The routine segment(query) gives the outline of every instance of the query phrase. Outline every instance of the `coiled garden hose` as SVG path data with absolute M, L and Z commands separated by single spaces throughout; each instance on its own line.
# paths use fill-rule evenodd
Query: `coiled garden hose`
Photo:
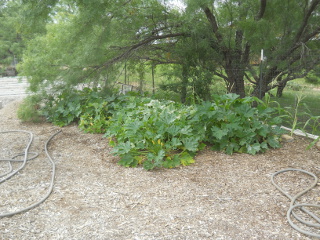
M 306 208 L 306 207 L 319 208 L 320 208 L 320 205 L 312 204 L 300 204 L 296 202 L 298 198 L 316 186 L 318 182 L 318 177 L 314 174 L 304 170 L 298 169 L 289 168 L 277 172 L 272 175 L 271 178 L 272 184 L 284 195 L 291 200 L 289 209 L 287 212 L 287 219 L 289 223 L 293 228 L 301 233 L 314 237 L 320 238 L 320 234 L 318 234 L 308 231 L 305 230 L 300 227 L 292 221 L 293 217 L 299 222 L 307 226 L 319 228 L 320 226 L 320 218 Z M 309 187 L 295 195 L 296 196 L 291 196 L 287 193 L 275 183 L 274 179 L 276 175 L 289 171 L 296 171 L 304 173 L 314 178 L 313 182 Z M 315 223 L 304 220 L 300 217 L 294 211 L 295 209 L 299 209 L 308 215 L 318 223 Z
M 27 162 L 28 161 L 36 158 L 38 155 L 37 153 L 29 152 L 29 149 L 33 141 L 33 135 L 31 132 L 22 130 L 15 130 L 11 131 L 6 131 L 0 132 L 0 134 L 11 133 L 25 133 L 29 134 L 29 140 L 24 151 L 24 153 L 16 155 L 17 156 L 12 157 L 12 159 L 0 159 L 0 161 L 8 162 L 9 166 L 9 170 L 5 173 L 0 175 L 1 178 L 3 178 L 0 182 L 1 183 L 2 183 L 8 180 L 13 176 L 24 168 Z M 45 143 L 44 147 L 46 155 L 48 159 L 52 169 L 51 172 L 51 178 L 49 187 L 47 192 L 43 198 L 35 203 L 27 207 L 20 210 L 14 211 L 12 212 L 0 213 L 0 217 L 7 217 L 27 211 L 39 205 L 45 201 L 49 196 L 53 190 L 55 174 L 55 164 L 48 151 L 48 145 L 51 140 L 58 134 L 62 131 L 60 130 L 52 135 Z M 13 170 L 11 163 L 13 162 L 22 162 L 22 164 L 15 170 Z M 23 160 L 15 160 L 19 156 L 24 156 Z M 29 155 L 33 155 L 29 158 L 28 157 Z

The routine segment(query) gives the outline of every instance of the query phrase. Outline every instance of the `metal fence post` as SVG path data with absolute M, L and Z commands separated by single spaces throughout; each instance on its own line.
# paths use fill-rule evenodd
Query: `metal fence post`
M 261 49 L 261 53 L 260 66 L 260 74 L 259 89 L 259 99 L 262 99 L 262 84 L 263 78 L 262 71 L 263 57 L 264 59 L 263 53 L 263 49 Z

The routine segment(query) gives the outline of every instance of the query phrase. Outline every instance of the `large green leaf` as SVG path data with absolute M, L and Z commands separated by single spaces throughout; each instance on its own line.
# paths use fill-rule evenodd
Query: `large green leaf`
M 181 133 L 180 130 L 181 132 L 181 128 L 180 126 L 172 125 L 170 126 L 165 130 L 172 136 L 176 136 Z
M 163 167 L 168 168 L 174 168 L 179 166 L 180 164 L 180 159 L 178 155 L 174 155 L 173 157 L 167 157 L 165 161 L 163 163 Z
M 259 152 L 261 151 L 261 145 L 258 143 L 256 143 L 252 145 L 247 145 L 247 153 L 254 155 Z
M 183 144 L 185 149 L 192 152 L 196 152 L 198 150 L 199 142 L 199 138 L 195 136 L 196 137 L 192 137 L 182 138 L 181 140 Z
M 183 152 L 180 156 L 180 161 L 183 166 L 187 166 L 195 162 L 194 158 L 188 153 L 187 152 Z
M 118 164 L 123 166 L 126 167 L 136 167 L 138 164 L 138 160 L 130 154 L 124 154 L 126 155 L 122 155 L 120 160 L 119 160 Z
M 211 128 L 211 132 L 212 136 L 213 136 L 220 140 L 225 136 L 228 134 L 229 130 L 226 128 L 222 129 L 218 127 L 214 126 Z
M 122 155 L 127 153 L 131 150 L 132 146 L 131 147 L 132 143 L 129 141 L 125 142 L 121 142 L 114 148 L 112 152 L 117 154 L 118 155 Z
M 271 136 L 269 137 L 268 137 L 267 141 L 269 145 L 273 148 L 278 148 L 280 147 L 280 143 L 278 139 L 277 140 L 276 136 Z

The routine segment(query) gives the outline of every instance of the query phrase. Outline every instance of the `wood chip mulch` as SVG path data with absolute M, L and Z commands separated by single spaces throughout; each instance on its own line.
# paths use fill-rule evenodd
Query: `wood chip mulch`
M 282 148 L 272 150 L 254 156 L 245 154 L 228 155 L 208 149 L 201 151 L 196 157 L 196 163 L 190 166 L 173 169 L 163 169 L 148 172 L 141 168 L 125 168 L 117 165 L 117 158 L 111 155 L 107 140 L 101 135 L 86 134 L 80 131 L 76 125 L 62 128 L 62 133 L 56 136 L 49 145 L 49 150 L 56 164 L 56 175 L 54 188 L 49 198 L 39 206 L 29 211 L 10 217 L 0 218 L 0 239 L 112 239 L 116 240 L 135 239 L 155 239 L 159 240 L 186 239 L 312 239 L 291 228 L 287 221 L 286 216 L 290 201 L 272 185 L 270 178 L 274 172 L 287 168 L 296 168 L 309 171 L 320 177 L 320 152 L 317 148 L 305 149 L 312 140 L 295 136 L 293 141 L 284 143 Z M 37 159 L 29 161 L 25 169 L 8 181 L 0 185 L 0 213 L 11 211 L 25 207 L 40 199 L 46 191 L 50 177 L 50 166 L 47 161 L 43 150 L 45 141 L 60 128 L 47 123 L 36 124 L 22 123 L 16 118 L 16 111 L 20 101 L 13 101 L 4 106 L 0 111 L 0 131 L 13 130 L 29 130 L 36 136 L 30 150 L 40 154 Z M 293 195 L 308 186 L 313 179 L 302 173 L 287 173 L 276 177 L 278 184 Z M 9 157 L 22 151 L 23 147 L 27 140 L 26 135 L 16 134 L 0 134 L 0 158 Z M 301 198 L 299 202 L 316 204 L 320 202 L 320 188 L 316 187 Z M 1 163 L 0 172 L 5 171 L 6 165 Z

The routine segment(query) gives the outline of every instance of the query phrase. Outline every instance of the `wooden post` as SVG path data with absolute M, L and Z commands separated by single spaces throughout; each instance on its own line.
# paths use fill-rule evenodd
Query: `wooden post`
M 154 66 L 152 63 L 152 88 L 153 96 L 155 93 L 155 86 L 154 71 Z
M 125 75 L 124 84 L 127 84 L 127 66 L 125 62 Z

